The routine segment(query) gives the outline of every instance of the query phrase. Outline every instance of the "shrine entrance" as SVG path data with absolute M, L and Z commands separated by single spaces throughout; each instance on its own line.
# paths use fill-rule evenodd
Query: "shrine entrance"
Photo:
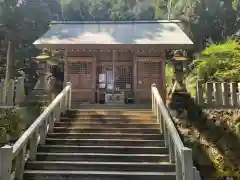
M 118 103 L 122 104 L 130 102 L 133 93 L 132 84 L 133 74 L 132 76 L 133 68 L 133 60 L 131 56 L 131 53 L 127 52 L 123 52 L 111 51 L 113 52 L 101 53 L 101 56 L 100 54 L 97 70 L 97 102 L 100 103 L 114 103 L 112 104 Z

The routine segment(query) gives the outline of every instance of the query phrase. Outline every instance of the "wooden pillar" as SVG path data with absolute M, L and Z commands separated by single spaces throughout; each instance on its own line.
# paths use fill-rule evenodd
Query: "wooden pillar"
M 135 102 L 138 101 L 136 97 L 138 96 L 136 96 L 137 84 L 138 84 L 137 79 L 137 62 L 136 53 L 137 52 L 133 51 L 133 72 L 132 77 L 133 75 L 132 79 L 133 77 L 133 88 L 134 100 Z
M 160 58 L 162 59 L 161 64 L 162 69 L 160 73 L 161 73 L 161 78 L 160 87 L 162 87 L 162 90 L 160 90 L 161 96 L 164 102 L 166 102 L 166 91 L 165 76 L 165 65 L 166 55 L 165 51 L 161 51 L 161 55 Z
M 65 49 L 64 56 L 64 87 L 65 87 L 68 81 L 68 67 L 67 58 L 68 54 L 66 50 Z
M 115 68 L 116 68 L 117 55 L 117 51 L 115 50 L 113 50 L 112 53 L 112 58 L 113 72 L 113 87 L 112 92 L 114 93 L 116 89 L 116 72 Z
M 97 70 L 96 65 L 96 61 L 97 61 L 96 57 L 97 56 L 93 57 L 93 61 L 92 64 L 93 62 L 92 67 L 93 67 L 92 70 L 93 68 L 92 73 L 92 91 L 93 89 L 92 96 L 92 103 L 95 103 L 95 99 L 96 85 L 96 68 Z

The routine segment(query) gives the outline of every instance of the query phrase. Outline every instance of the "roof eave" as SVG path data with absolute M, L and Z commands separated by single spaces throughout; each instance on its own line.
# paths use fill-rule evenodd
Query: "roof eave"
M 156 49 L 154 50 L 173 49 L 192 49 L 194 46 L 194 44 L 42 44 L 34 43 L 35 47 L 39 49 L 47 48 L 52 49 L 61 49 L 72 50 L 76 49 L 83 50 L 87 49 L 89 50 L 93 50 L 97 49 L 102 50 L 113 50 L 117 49 L 132 50 L 136 50 L 140 49 L 145 50 L 151 50 Z

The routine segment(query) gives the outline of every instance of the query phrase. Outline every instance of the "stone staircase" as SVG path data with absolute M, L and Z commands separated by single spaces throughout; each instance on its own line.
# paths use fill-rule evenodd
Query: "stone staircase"
M 176 180 L 175 165 L 169 162 L 168 150 L 165 146 L 164 137 L 160 132 L 159 124 L 156 123 L 156 119 L 150 109 L 113 109 L 91 109 L 71 110 L 62 115 L 60 121 L 55 122 L 54 130 L 50 133 L 47 136 L 45 145 L 39 145 L 35 161 L 28 161 L 25 166 L 24 176 L 23 180 L 86 180 L 114 180 L 118 179 L 131 180 Z

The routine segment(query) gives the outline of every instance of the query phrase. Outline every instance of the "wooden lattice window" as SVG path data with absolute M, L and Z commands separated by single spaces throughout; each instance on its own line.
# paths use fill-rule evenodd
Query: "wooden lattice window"
M 116 87 L 120 89 L 130 89 L 132 86 L 132 67 L 130 66 L 120 66 L 116 67 Z
M 68 72 L 69 78 L 72 83 L 72 85 L 74 89 L 88 89 L 92 87 L 92 62 L 69 62 L 68 65 Z
M 70 62 L 69 65 L 69 69 L 68 73 L 71 74 L 91 74 L 92 72 L 92 62 Z
M 145 89 L 150 87 L 152 83 L 157 83 L 158 85 L 161 77 L 161 62 L 159 61 L 139 61 L 137 65 L 137 70 L 138 78 L 137 76 L 138 81 L 138 85 L 137 87 L 141 89 Z

